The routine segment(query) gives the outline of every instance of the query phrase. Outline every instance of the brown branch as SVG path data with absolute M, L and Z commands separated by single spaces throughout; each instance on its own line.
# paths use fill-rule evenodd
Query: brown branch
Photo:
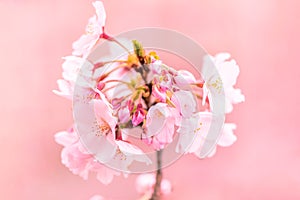
M 156 182 L 154 186 L 154 191 L 151 198 L 148 200 L 159 200 L 161 196 L 161 190 L 160 192 L 162 177 L 162 168 L 161 170 L 162 162 L 162 150 L 158 150 L 160 151 L 157 151 L 157 165 L 156 178 Z

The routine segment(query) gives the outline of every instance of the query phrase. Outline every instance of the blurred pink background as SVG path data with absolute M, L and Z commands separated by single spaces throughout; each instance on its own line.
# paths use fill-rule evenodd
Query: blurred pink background
M 166 1 L 156 0 L 129 0 L 123 1 L 112 0 L 104 2 L 108 14 L 107 29 L 109 33 L 115 34 L 138 27 L 150 26 L 163 27 L 177 30 L 193 38 L 205 47 L 212 54 L 222 51 L 229 51 L 241 67 L 238 85 L 246 96 L 246 102 L 236 106 L 234 111 L 227 120 L 237 123 L 238 127 L 236 131 L 239 140 L 230 148 L 219 148 L 215 157 L 199 161 L 196 157 L 186 156 L 165 170 L 165 176 L 174 183 L 174 192 L 165 199 L 214 200 L 283 199 L 292 200 L 300 199 L 300 164 L 299 103 L 300 69 L 299 63 L 300 41 L 300 1 L 294 0 L 230 0 L 226 1 L 212 0 L 192 0 L 188 1 L 170 0 Z M 137 195 L 133 186 L 134 176 L 127 179 L 117 177 L 112 184 L 106 187 L 97 182 L 93 175 L 87 182 L 74 175 L 60 163 L 61 146 L 55 143 L 53 137 L 55 133 L 68 127 L 73 122 L 70 102 L 54 95 L 51 91 L 56 88 L 56 79 L 61 77 L 62 56 L 71 54 L 71 43 L 83 33 L 88 18 L 95 13 L 90 1 L 52 0 L 47 1 L 29 0 L 1 0 L 0 5 L 0 29 L 1 89 L 0 140 L 0 199 L 53 200 L 85 200 L 95 194 L 100 194 L 110 199 L 136 199 Z

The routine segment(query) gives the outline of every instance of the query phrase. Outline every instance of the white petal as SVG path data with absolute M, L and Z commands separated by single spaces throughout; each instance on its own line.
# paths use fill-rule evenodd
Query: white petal
M 75 133 L 71 133 L 67 131 L 62 131 L 55 134 L 55 141 L 59 144 L 64 146 L 68 146 L 76 142 L 77 140 L 78 142 L 78 137 Z
M 106 14 L 104 6 L 102 2 L 100 1 L 97 1 L 93 2 L 93 4 L 94 8 L 95 6 L 97 17 L 98 17 L 98 21 L 100 26 L 105 26 L 106 16 Z
M 116 141 L 116 143 L 119 147 L 121 152 L 127 156 L 127 157 L 131 157 L 132 159 L 140 162 L 144 162 L 148 165 L 152 163 L 152 162 L 149 158 L 142 150 L 135 146 L 130 144 L 127 142 L 122 141 L 118 140 L 120 141 Z
M 236 125 L 232 123 L 225 123 L 223 128 L 223 132 L 218 142 L 218 145 L 221 146 L 225 147 L 230 146 L 237 140 L 237 138 L 234 134 L 233 132 L 236 128 Z

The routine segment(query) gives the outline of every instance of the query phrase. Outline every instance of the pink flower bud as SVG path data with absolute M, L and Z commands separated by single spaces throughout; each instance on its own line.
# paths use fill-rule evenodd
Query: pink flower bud
M 105 86 L 105 83 L 101 81 L 97 84 L 97 89 L 101 91 Z
M 138 104 L 137 107 L 137 109 L 135 113 L 133 114 L 132 119 L 132 124 L 135 126 L 139 125 L 145 118 L 145 112 L 143 108 L 142 109 L 142 104 Z

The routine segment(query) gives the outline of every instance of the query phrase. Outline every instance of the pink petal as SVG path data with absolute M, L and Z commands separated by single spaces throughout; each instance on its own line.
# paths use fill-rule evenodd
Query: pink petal
M 196 80 L 193 74 L 188 71 L 184 70 L 179 70 L 178 73 L 178 75 L 174 77 L 175 82 L 177 86 L 178 86 L 182 89 L 186 89 L 190 88 L 190 85 L 188 84 L 195 83 L 196 81 Z
M 116 143 L 118 146 L 121 152 L 128 157 L 133 160 L 146 163 L 148 165 L 152 163 L 152 162 L 148 157 L 142 150 L 135 146 L 127 142 L 122 141 L 118 140 L 120 141 L 116 141 Z

